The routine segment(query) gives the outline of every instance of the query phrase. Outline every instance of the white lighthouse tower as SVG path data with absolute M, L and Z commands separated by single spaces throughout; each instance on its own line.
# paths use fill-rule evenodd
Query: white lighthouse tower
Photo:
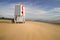
M 24 5 L 20 4 L 16 4 L 18 5 L 15 5 L 15 11 L 14 20 L 15 24 L 17 21 L 18 23 L 21 22 L 25 22 L 25 9 Z

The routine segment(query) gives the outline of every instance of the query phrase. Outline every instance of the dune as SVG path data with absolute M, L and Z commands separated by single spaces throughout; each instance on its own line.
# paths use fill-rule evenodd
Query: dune
M 0 40 L 60 40 L 60 25 L 52 24 L 40 22 L 31 21 L 27 21 L 24 23 L 16 23 L 18 24 L 10 23 L 0 23 Z

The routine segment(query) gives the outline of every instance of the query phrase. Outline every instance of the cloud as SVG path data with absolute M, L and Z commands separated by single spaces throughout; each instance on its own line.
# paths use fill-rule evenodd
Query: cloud
M 10 17 L 8 18 L 13 17 L 14 13 L 14 5 L 16 4 L 8 4 L 4 5 L 0 5 L 0 15 L 4 16 L 5 17 Z
M 60 7 L 58 8 L 59 7 L 55 8 L 52 9 L 47 11 L 41 8 L 39 8 L 35 5 L 32 5 L 34 4 L 27 2 L 22 3 L 25 5 L 25 10 L 26 18 L 29 19 L 37 19 L 50 20 L 55 20 L 56 16 L 58 18 L 60 17 Z M 1 5 L 5 3 L 2 3 L 0 5 L 0 15 L 4 15 L 2 16 L 10 18 L 14 17 L 14 15 L 15 9 L 14 11 L 15 7 L 15 4 L 19 4 L 17 3 L 13 3 L 7 4 L 6 2 L 5 5 Z M 53 18 L 55 19 L 52 19 Z M 58 20 L 58 19 L 57 19 L 57 20 Z
M 55 9 L 51 9 L 48 13 L 52 14 L 53 15 L 60 15 L 60 8 L 53 8 Z
M 46 16 L 48 20 L 56 20 L 60 19 L 59 16 L 60 18 L 60 8 L 56 8 L 49 10 L 45 15 L 44 13 L 45 18 Z
M 15 6 L 17 3 L 11 3 L 12 4 L 0 5 L 0 15 L 3 15 L 4 17 L 7 17 L 8 16 L 9 17 L 10 16 L 11 17 L 11 16 L 14 16 L 14 12 L 15 10 L 14 9 L 15 9 Z M 25 4 L 25 13 L 27 13 L 29 15 L 30 14 L 31 17 L 31 14 L 35 15 L 34 14 L 45 14 L 47 12 L 41 9 L 38 9 L 37 7 L 32 6 L 32 4 L 29 3 L 29 4 L 27 4 L 27 5 Z M 26 2 L 25 2 L 26 3 Z M 34 16 L 33 16 L 34 17 Z
M 30 13 L 37 14 L 45 14 L 46 12 L 46 11 L 39 9 L 35 8 L 32 6 L 28 7 L 25 7 L 26 13 Z

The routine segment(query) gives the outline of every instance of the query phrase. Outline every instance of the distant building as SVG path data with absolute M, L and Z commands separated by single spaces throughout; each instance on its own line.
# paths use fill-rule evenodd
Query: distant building
M 25 9 L 24 5 L 20 4 L 16 4 L 18 5 L 15 5 L 15 9 L 14 20 L 15 24 L 17 22 L 25 22 Z

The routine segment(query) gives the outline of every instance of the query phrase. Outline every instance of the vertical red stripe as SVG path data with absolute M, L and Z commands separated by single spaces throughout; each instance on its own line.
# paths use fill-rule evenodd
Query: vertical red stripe
M 22 17 L 23 15 L 24 17 L 24 13 L 23 10 L 24 12 L 23 5 L 22 6 Z

